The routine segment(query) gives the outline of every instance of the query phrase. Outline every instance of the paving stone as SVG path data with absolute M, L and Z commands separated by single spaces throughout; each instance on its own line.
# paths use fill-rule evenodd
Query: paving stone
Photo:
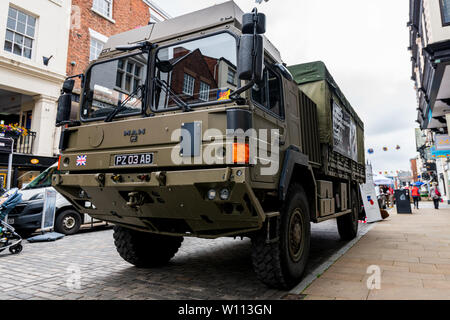
M 411 300 L 434 299 L 445 300 L 450 299 L 450 233 L 450 206 L 444 206 L 439 211 L 439 215 L 425 203 L 421 203 L 424 209 L 416 210 L 413 215 L 398 215 L 394 213 L 386 220 L 378 224 L 367 234 L 350 250 L 308 287 L 303 293 L 308 295 L 309 299 L 320 299 L 324 297 L 332 297 L 336 299 L 400 299 Z M 362 274 L 365 259 L 381 267 L 381 288 L 369 290 L 366 283 L 368 276 Z

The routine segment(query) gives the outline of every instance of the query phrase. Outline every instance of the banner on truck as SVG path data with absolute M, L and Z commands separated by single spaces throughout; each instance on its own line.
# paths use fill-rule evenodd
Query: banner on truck
M 355 161 L 359 160 L 358 159 L 357 148 L 356 125 L 349 113 L 342 108 L 335 102 L 333 100 L 333 150 Z

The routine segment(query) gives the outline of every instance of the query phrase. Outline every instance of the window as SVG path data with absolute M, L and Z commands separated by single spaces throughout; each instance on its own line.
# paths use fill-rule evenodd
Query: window
M 200 82 L 200 88 L 199 99 L 203 101 L 209 101 L 209 96 L 210 86 L 207 84 L 203 82 Z
M 441 14 L 442 20 L 442 24 L 445 25 L 450 25 L 450 0 L 440 0 Z
M 284 118 L 284 111 L 282 107 L 282 92 L 281 88 L 282 86 L 280 77 L 274 72 L 271 69 L 267 68 L 264 71 L 264 78 L 261 84 L 255 85 L 252 90 L 252 97 L 253 101 L 277 115 Z
M 98 13 L 110 19 L 112 19 L 112 10 L 113 0 L 93 0 L 93 5 L 92 9 Z
M 121 88 L 123 92 L 131 93 L 135 91 L 142 82 L 143 65 L 139 64 L 135 61 L 130 59 L 121 59 L 118 63 L 116 78 L 116 87 Z
M 103 49 L 104 43 L 96 39 L 92 38 L 91 37 L 90 46 L 90 61 L 94 60 L 98 58 Z
M 237 42 L 234 36 L 226 32 L 191 40 L 158 49 L 156 54 L 159 61 L 156 66 L 154 82 L 156 87 L 152 97 L 153 103 L 151 108 L 155 111 L 161 111 L 169 109 L 182 108 L 183 102 L 192 107 L 203 106 L 206 102 L 212 105 L 216 100 L 218 105 L 229 99 L 230 87 L 235 87 L 227 83 L 228 75 L 228 68 L 236 71 L 237 49 Z M 171 68 L 162 68 L 168 64 Z
M 236 72 L 231 68 L 228 68 L 228 76 L 227 81 L 229 84 L 236 85 L 236 81 L 235 80 L 236 76 Z
M 54 173 L 58 173 L 57 168 L 58 167 L 52 166 L 47 169 L 39 175 L 27 185 L 24 189 L 27 190 L 33 189 L 50 187 L 52 184 L 52 176 Z
M 191 76 L 185 73 L 184 76 L 183 93 L 190 96 L 193 96 L 194 91 L 194 87 L 195 79 Z
M 15 54 L 21 56 L 31 59 L 32 55 L 33 45 L 35 34 L 36 22 L 36 18 L 29 15 L 19 10 L 10 7 L 9 9 L 7 23 L 6 35 L 4 47 L 4 50 Z
M 145 107 L 145 88 L 141 85 L 146 82 L 147 74 L 148 53 L 145 53 L 124 56 L 111 60 L 94 64 L 91 68 L 87 70 L 85 81 L 85 93 L 82 98 L 81 120 L 86 121 L 105 118 L 120 106 L 124 108 L 118 113 L 118 117 L 140 114 Z

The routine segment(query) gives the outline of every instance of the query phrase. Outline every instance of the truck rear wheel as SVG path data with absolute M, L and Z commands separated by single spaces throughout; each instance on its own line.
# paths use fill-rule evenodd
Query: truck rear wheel
M 114 226 L 114 242 L 119 255 L 126 261 L 140 268 L 146 268 L 160 266 L 166 264 L 177 252 L 180 247 L 184 237 L 177 237 L 154 234 L 145 232 L 141 232 L 118 226 Z
M 252 259 L 254 269 L 259 280 L 271 287 L 282 289 L 289 289 L 299 282 L 303 274 L 308 259 L 310 246 L 310 221 L 308 200 L 302 187 L 298 184 L 293 184 L 290 188 L 285 202 L 281 210 L 277 225 L 279 237 L 277 241 L 267 243 L 267 228 L 264 228 L 252 238 Z
M 353 188 L 352 193 L 352 212 L 343 216 L 337 218 L 337 225 L 339 234 L 342 240 L 352 240 L 357 236 L 358 230 L 359 205 L 358 204 L 357 193 Z

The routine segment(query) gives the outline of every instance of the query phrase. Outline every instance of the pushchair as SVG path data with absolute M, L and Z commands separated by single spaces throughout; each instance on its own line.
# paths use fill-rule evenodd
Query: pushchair
M 17 188 L 13 188 L 5 193 L 0 197 L 0 252 L 1 252 L 7 249 L 13 254 L 17 254 L 21 252 L 23 248 L 21 243 L 22 239 L 20 235 L 16 233 L 14 228 L 4 221 L 5 217 L 22 201 L 22 195 L 19 193 Z

